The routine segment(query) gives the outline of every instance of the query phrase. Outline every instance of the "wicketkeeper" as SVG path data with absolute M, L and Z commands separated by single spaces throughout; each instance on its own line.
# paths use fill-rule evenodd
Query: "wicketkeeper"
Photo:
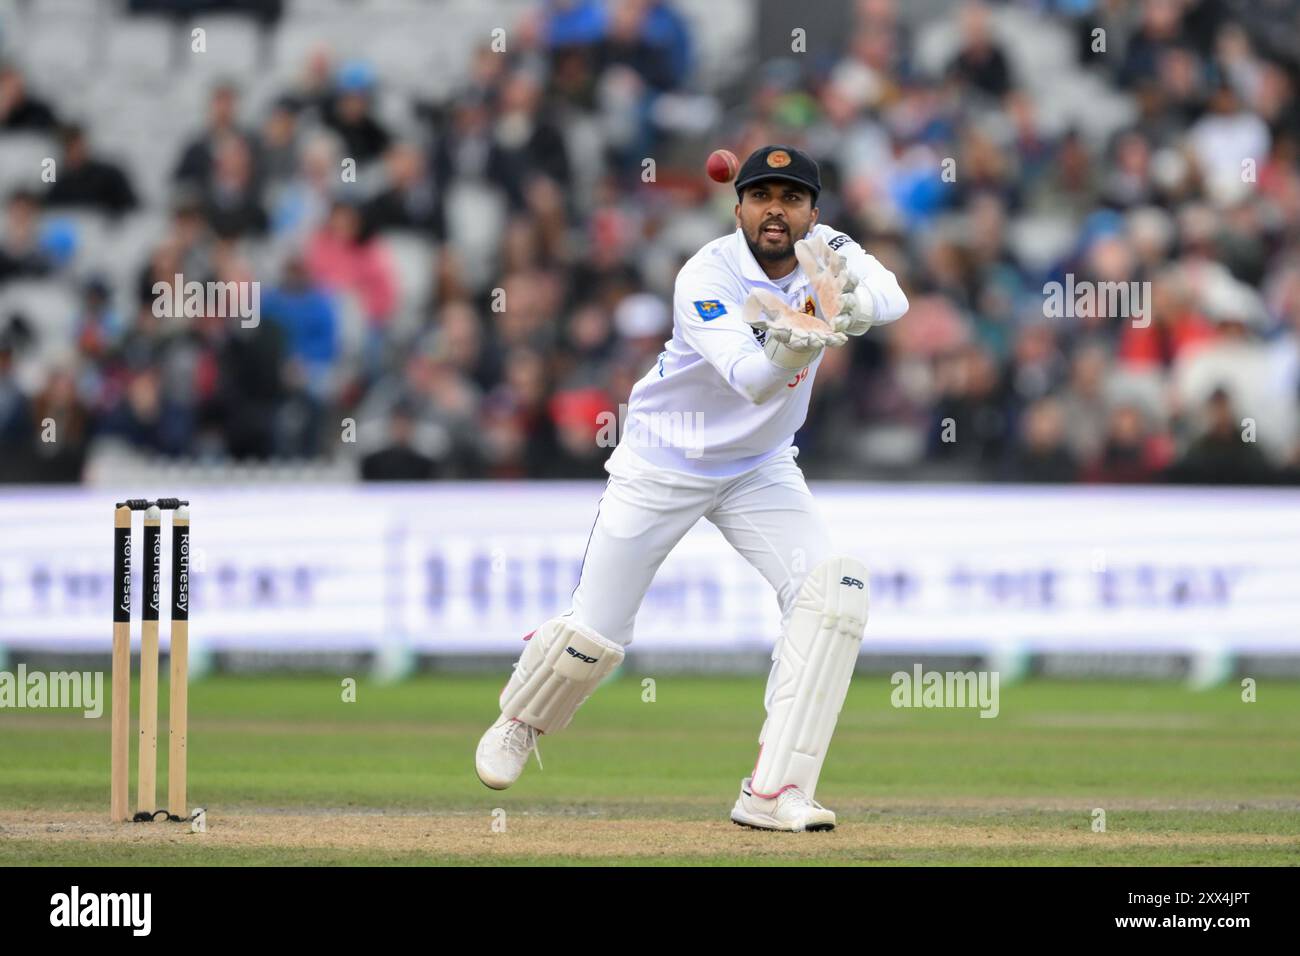
M 476 771 L 486 786 L 504 790 L 518 779 L 540 734 L 561 731 L 604 676 L 617 667 L 633 637 L 635 615 L 661 562 L 700 517 L 707 518 L 773 587 L 784 617 L 765 694 L 766 716 L 753 773 L 743 779 L 731 817 L 736 823 L 763 829 L 798 831 L 833 829 L 836 816 L 814 800 L 818 778 L 859 651 L 868 612 L 867 571 L 859 559 L 832 552 L 828 531 L 797 465 L 793 436 L 804 421 L 822 352 L 903 315 L 909 305 L 894 276 L 850 237 L 818 222 L 819 171 L 814 160 L 790 146 L 770 145 L 750 154 L 737 175 L 736 232 L 708 243 L 680 270 L 674 290 L 674 332 L 655 365 L 632 389 L 624 435 L 604 467 L 610 473 L 569 610 L 533 631 L 500 697 L 501 715 L 477 745 Z M 687 443 L 662 430 L 687 419 L 700 422 Z

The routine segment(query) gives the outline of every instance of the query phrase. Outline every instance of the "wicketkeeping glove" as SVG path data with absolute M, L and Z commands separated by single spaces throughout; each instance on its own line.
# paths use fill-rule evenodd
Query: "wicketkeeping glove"
M 812 240 L 802 239 L 795 243 L 796 258 L 810 280 L 818 316 L 836 331 L 856 336 L 862 334 L 875 324 L 874 318 L 875 306 L 873 299 L 864 291 L 855 295 L 858 279 L 847 266 L 845 258 L 830 248 L 824 238 L 820 236 Z
M 765 290 L 754 290 L 743 306 L 743 318 L 750 326 L 766 331 L 764 349 L 770 360 L 782 367 L 792 370 L 802 369 L 812 362 L 818 352 L 826 346 L 840 346 L 846 343 L 848 337 L 842 332 L 836 331 L 818 317 L 796 310 L 775 294 Z

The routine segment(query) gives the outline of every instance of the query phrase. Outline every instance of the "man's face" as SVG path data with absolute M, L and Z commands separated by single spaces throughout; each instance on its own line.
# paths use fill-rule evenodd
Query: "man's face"
M 758 261 L 777 261 L 792 258 L 794 242 L 805 237 L 817 220 L 818 210 L 812 206 L 811 193 L 807 188 L 794 182 L 772 179 L 759 181 L 745 187 L 740 202 L 736 205 L 735 214 L 751 251 Z

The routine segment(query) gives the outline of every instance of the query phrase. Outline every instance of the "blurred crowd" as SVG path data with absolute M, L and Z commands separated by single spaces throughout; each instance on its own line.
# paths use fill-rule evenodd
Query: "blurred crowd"
M 484 42 L 461 86 L 446 96 L 409 94 L 400 112 L 378 110 L 387 65 L 343 59 L 319 47 L 265 109 L 248 107 L 237 79 L 215 85 L 202 127 L 178 127 L 163 227 L 126 290 L 67 256 L 63 230 L 47 228 L 63 210 L 93 210 L 109 230 L 148 211 L 131 169 L 98 152 L 92 127 L 73 102 L 52 102 L 11 62 L 0 63 L 0 134 L 47 135 L 60 172 L 55 183 L 9 183 L 0 235 L 0 293 L 20 283 L 58 283 L 78 296 L 63 349 L 35 364 L 53 324 L 19 310 L 0 315 L 0 480 L 79 481 L 100 443 L 200 461 L 354 457 L 366 479 L 598 477 L 609 447 L 603 427 L 670 336 L 674 272 L 702 243 L 733 228 L 734 192 L 703 177 L 703 158 L 718 145 L 744 156 L 763 142 L 795 143 L 822 163 L 821 220 L 851 234 L 898 275 L 913 307 L 903 320 L 825 356 L 799 447 L 810 476 L 1111 482 L 1290 483 L 1300 480 L 1300 127 L 1296 5 L 1282 2 L 1248 15 L 1228 0 L 1079 0 L 1010 4 L 1079 39 L 1061 70 L 1091 74 L 1132 108 L 1132 120 L 1101 140 L 1041 112 L 995 24 L 1005 4 L 953 4 L 956 44 L 939 72 L 918 65 L 918 24 L 900 0 L 858 0 L 836 50 L 753 63 L 737 82 L 709 91 L 700 82 L 699 41 L 672 0 L 539 0 L 510 30 L 506 54 Z M 261 321 L 253 328 L 225 315 L 155 316 L 155 284 L 184 280 L 261 281 Z M 1049 283 L 1143 283 L 1147 307 L 1115 316 L 1093 302 L 1052 315 L 1043 287 Z M 1062 237 L 1044 255 L 1035 237 Z

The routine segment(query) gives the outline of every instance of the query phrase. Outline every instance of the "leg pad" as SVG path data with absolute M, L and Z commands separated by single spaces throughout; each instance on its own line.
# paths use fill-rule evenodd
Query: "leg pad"
M 772 798 L 790 786 L 798 786 L 812 799 L 820 772 L 855 667 L 868 616 L 869 598 L 866 566 L 852 557 L 837 556 L 820 563 L 805 579 L 774 656 L 776 662 L 769 680 L 766 705 L 769 713 L 760 738 L 760 752 L 751 781 L 755 795 Z
M 606 676 L 622 662 L 625 653 L 623 647 L 605 638 L 593 630 L 566 618 L 555 618 L 542 625 L 531 637 L 500 697 L 502 715 L 528 723 L 543 733 L 554 733 L 566 727 L 579 707 Z

